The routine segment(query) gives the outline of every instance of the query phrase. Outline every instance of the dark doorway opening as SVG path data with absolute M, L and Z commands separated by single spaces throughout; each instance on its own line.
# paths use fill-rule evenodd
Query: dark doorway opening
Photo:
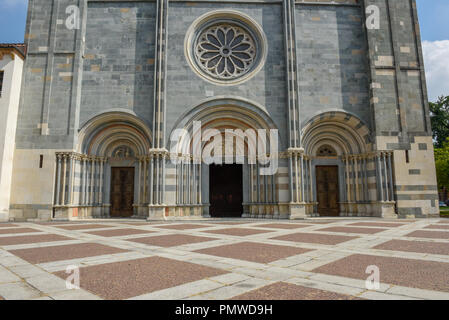
M 318 201 L 318 212 L 320 216 L 330 216 L 334 217 L 339 216 L 339 189 L 338 170 L 338 166 L 317 166 L 316 169 L 317 199 Z
M 125 168 L 115 167 L 111 169 L 111 217 L 131 217 L 133 214 L 134 190 L 134 168 L 125 167 Z
M 233 164 L 231 165 L 209 165 L 209 171 L 210 201 L 210 215 L 213 217 L 241 217 L 243 212 L 243 180 L 242 165 Z

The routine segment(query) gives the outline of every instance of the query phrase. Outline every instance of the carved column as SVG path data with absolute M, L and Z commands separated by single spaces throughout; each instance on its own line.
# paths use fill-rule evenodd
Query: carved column
M 55 203 L 57 206 L 61 204 L 60 193 L 61 195 L 61 155 L 59 154 L 56 155 L 57 163 L 56 185 L 55 196 Z
M 61 205 L 66 205 L 66 186 L 67 168 L 67 156 L 65 153 L 63 156 L 63 168 L 62 173 L 63 171 L 62 188 L 62 198 Z
M 104 181 L 103 183 L 104 171 L 104 165 L 105 161 L 106 160 L 102 159 L 100 161 L 100 169 L 99 173 L 100 175 L 99 180 L 100 178 L 99 187 L 99 191 L 98 202 L 101 206 L 103 203 L 103 193 L 104 185 L 103 187 Z

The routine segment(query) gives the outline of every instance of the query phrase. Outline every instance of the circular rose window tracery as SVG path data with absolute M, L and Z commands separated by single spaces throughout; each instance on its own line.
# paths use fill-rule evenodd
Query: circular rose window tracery
M 251 69 L 255 61 L 256 55 L 256 45 L 254 40 L 250 34 L 242 28 L 238 26 L 230 24 L 218 24 L 204 30 L 200 35 L 198 41 L 195 46 L 195 54 L 201 68 L 210 75 L 222 79 L 233 79 L 237 78 Z
M 249 79 L 259 72 L 265 63 L 267 54 L 267 40 L 264 32 L 257 22 L 247 15 L 234 10 L 216 10 L 205 14 L 196 19 L 187 31 L 185 41 L 185 55 L 190 65 L 195 73 L 211 83 L 222 85 L 234 85 L 242 83 Z

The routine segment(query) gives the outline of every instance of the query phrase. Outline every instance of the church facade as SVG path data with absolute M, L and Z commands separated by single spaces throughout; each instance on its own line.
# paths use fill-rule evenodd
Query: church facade
M 416 4 L 414 0 L 194 0 L 95 0 L 29 0 L 26 37 L 28 48 L 17 127 L 9 215 L 9 220 L 129 217 L 149 219 L 171 219 L 215 217 L 237 217 L 298 219 L 316 216 L 360 216 L 394 218 L 428 217 L 439 213 L 432 140 Z

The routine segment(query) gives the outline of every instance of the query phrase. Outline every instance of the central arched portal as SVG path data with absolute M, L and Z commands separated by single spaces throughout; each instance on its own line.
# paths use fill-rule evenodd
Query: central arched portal
M 277 172 L 272 175 L 260 175 L 261 168 L 268 165 L 259 165 L 258 151 L 263 149 L 264 157 L 270 152 L 270 134 L 271 130 L 275 131 L 277 136 L 277 130 L 273 122 L 263 108 L 247 102 L 232 99 L 208 101 L 194 109 L 181 118 L 171 136 L 171 142 L 177 141 L 176 147 L 169 150 L 172 155 L 176 154 L 179 161 L 176 165 L 176 201 L 178 210 L 183 210 L 182 214 L 188 212 L 192 206 L 200 206 L 204 217 L 254 217 L 275 216 L 278 201 Z M 278 155 L 278 149 L 271 151 L 271 156 Z M 266 135 L 263 142 L 258 143 L 262 135 Z

